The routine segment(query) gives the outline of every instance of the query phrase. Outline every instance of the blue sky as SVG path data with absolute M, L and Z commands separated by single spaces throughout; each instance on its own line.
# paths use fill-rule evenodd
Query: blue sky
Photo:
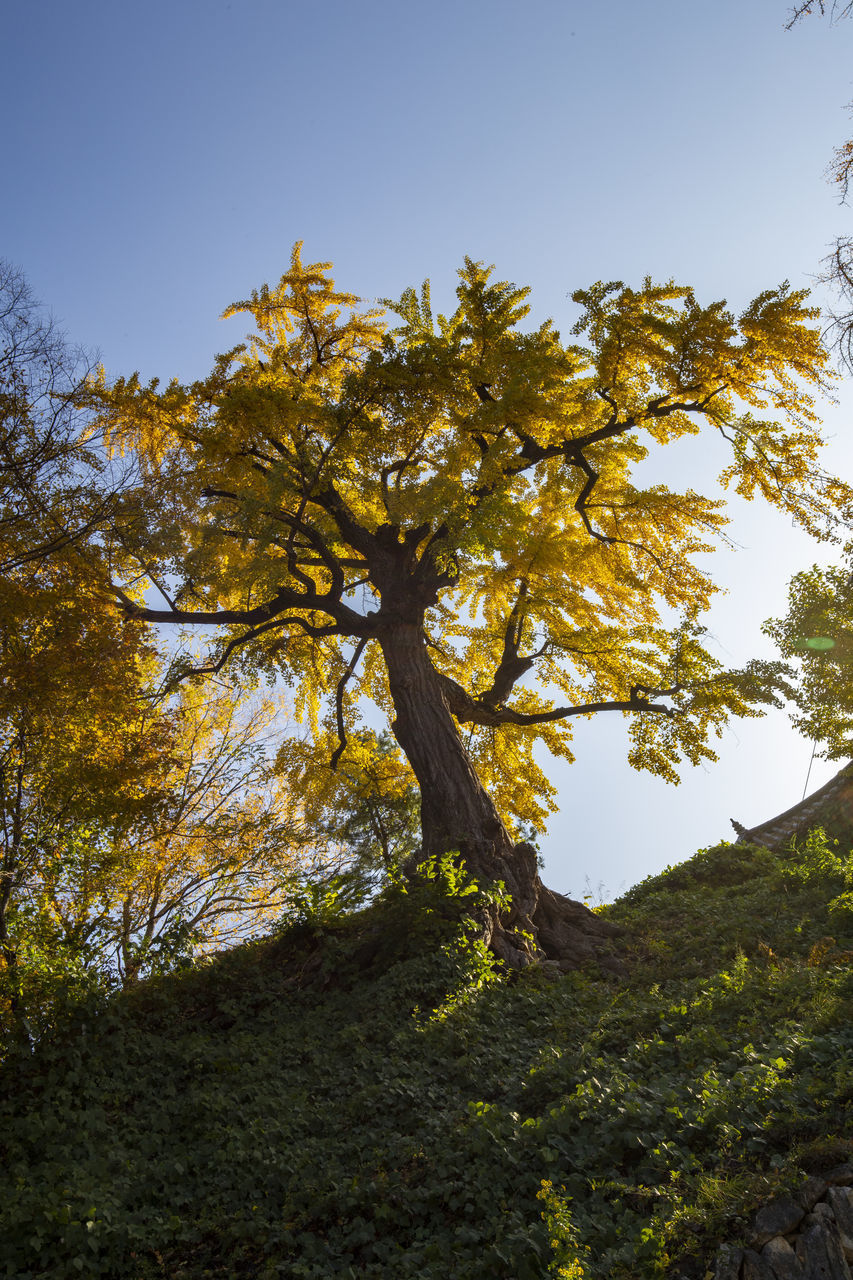
M 853 129 L 845 106 L 853 96 L 853 22 L 831 25 L 814 17 L 786 33 L 787 0 L 526 0 L 438 0 L 430 5 L 385 0 L 309 5 L 283 0 L 150 0 L 144 5 L 88 0 L 71 5 L 33 0 L 4 12 L 2 97 L 8 191 L 0 209 L 0 254 L 19 264 L 74 340 L 99 350 L 108 371 L 188 378 L 205 373 L 213 354 L 241 338 L 241 321 L 218 322 L 223 307 L 284 270 L 293 240 L 304 239 L 307 260 L 333 259 L 339 284 L 368 297 L 393 296 L 429 275 L 436 302 L 450 301 L 463 254 L 497 263 L 500 276 L 533 286 L 533 321 L 551 314 L 566 331 L 574 318 L 570 292 L 599 278 L 636 281 L 646 274 L 694 284 L 700 299 L 726 297 L 735 309 L 780 279 L 810 285 L 834 236 L 850 230 L 851 216 L 824 179 L 834 149 Z M 677 790 L 628 769 L 622 718 L 579 725 L 576 765 L 554 767 L 563 805 L 543 843 L 551 885 L 577 894 L 602 882 L 611 893 L 729 833 L 728 818 L 756 824 L 800 797 L 812 748 L 778 716 L 734 727 L 722 742 L 719 766 L 688 771 Z M 762 619 L 783 609 L 786 579 L 824 552 L 765 511 L 740 505 L 731 531 L 743 549 L 719 555 L 717 572 L 729 592 L 710 620 L 723 658 L 770 654 L 758 631 Z M 853 393 L 842 384 L 837 405 L 825 408 L 832 465 L 853 478 Z M 666 464 L 698 487 L 717 470 L 715 444 Z M 815 766 L 810 786 L 830 776 L 835 766 Z

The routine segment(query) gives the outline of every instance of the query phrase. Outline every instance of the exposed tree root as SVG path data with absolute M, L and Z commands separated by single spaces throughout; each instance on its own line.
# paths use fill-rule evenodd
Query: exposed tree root
M 605 968 L 618 969 L 619 965 L 609 953 L 611 940 L 621 932 L 584 905 L 544 886 L 539 878 L 537 852 L 530 844 L 523 842 L 497 851 L 492 845 L 486 856 L 468 853 L 466 862 L 472 874 L 481 881 L 501 879 L 513 901 L 509 912 L 501 913 L 495 904 L 483 912 L 484 940 L 493 952 L 510 968 L 518 970 L 539 962 L 551 962 L 564 972 L 577 968 L 591 960 L 598 960 Z

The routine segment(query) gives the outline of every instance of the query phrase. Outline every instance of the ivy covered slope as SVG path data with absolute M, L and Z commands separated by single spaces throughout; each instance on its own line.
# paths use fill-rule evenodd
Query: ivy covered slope
M 484 947 L 466 936 L 465 914 L 483 904 L 447 860 L 407 894 L 396 888 L 360 915 L 307 922 L 174 977 L 152 981 L 58 1033 L 31 1058 L 7 1062 L 1 1092 L 0 1274 L 24 1280 L 71 1277 L 306 1277 L 370 1280 L 541 1280 L 541 1276 L 704 1276 L 719 1241 L 737 1239 L 752 1211 L 782 1187 L 851 1157 L 850 1103 L 853 1096 L 853 911 L 849 910 L 852 862 L 814 838 L 794 855 L 747 846 L 720 846 L 638 886 L 606 913 L 623 931 L 614 942 L 613 968 L 555 976 L 545 964 L 505 979 Z

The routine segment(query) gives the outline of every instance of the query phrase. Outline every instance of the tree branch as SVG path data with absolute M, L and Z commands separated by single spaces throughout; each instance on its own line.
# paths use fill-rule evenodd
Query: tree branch
M 112 585 L 111 590 L 129 616 L 148 622 L 193 625 L 214 625 L 233 624 L 254 626 L 269 622 L 287 609 L 295 608 L 326 614 L 335 619 L 334 628 L 326 634 L 355 635 L 373 635 L 374 621 L 364 617 L 338 600 L 325 596 L 282 589 L 265 604 L 241 609 L 217 609 L 211 610 L 155 609 L 142 606 L 128 597 L 119 587 Z M 290 619 L 307 629 L 308 625 L 304 619 Z
M 526 613 L 525 604 L 528 587 L 527 579 L 523 579 L 520 584 L 517 598 L 509 615 L 505 629 L 502 655 L 490 688 L 479 695 L 479 700 L 489 705 L 499 705 L 504 703 L 518 681 L 533 665 L 536 655 L 520 656 L 519 652 Z
M 347 669 L 339 681 L 336 690 L 336 720 L 339 743 L 330 760 L 330 768 L 333 772 L 337 770 L 338 763 L 346 748 L 347 742 L 343 713 L 343 697 L 346 686 L 354 673 L 356 666 L 367 643 L 367 638 L 362 638 L 357 645 Z
M 822 17 L 827 11 L 827 0 L 805 0 L 805 2 L 798 4 L 791 9 L 789 19 L 784 28 L 789 31 L 801 18 L 812 15 L 816 6 Z M 829 8 L 830 22 L 836 22 L 849 15 L 853 10 L 853 0 L 842 3 L 838 0 L 832 0 Z
M 330 515 L 335 522 L 343 538 L 347 542 L 369 561 L 371 551 L 375 551 L 375 539 L 373 534 L 356 520 L 354 515 L 333 485 L 328 485 L 325 489 L 312 496 L 312 500 Z
M 252 629 L 239 636 L 232 638 L 215 662 L 181 671 L 180 679 L 202 675 L 217 674 L 222 670 L 231 654 L 238 648 L 263 634 L 292 624 L 301 627 L 311 638 L 320 638 L 328 636 L 346 634 L 333 624 L 322 628 L 314 626 L 302 618 L 296 616 L 273 620 Z
M 535 713 L 522 713 L 510 708 L 485 704 L 481 698 L 473 698 L 464 688 L 451 678 L 439 672 L 439 679 L 449 709 L 459 723 L 467 723 L 494 727 L 504 724 L 527 726 L 548 723 L 578 715 L 588 715 L 603 711 L 636 712 L 659 714 L 671 717 L 677 714 L 676 708 L 649 700 L 653 697 L 673 697 L 682 690 L 680 685 L 659 689 L 640 684 L 631 685 L 629 698 L 624 700 L 607 700 Z

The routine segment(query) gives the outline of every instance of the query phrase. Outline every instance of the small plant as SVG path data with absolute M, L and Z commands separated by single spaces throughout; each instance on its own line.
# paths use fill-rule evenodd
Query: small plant
M 853 883 L 853 863 L 849 854 L 843 854 L 838 851 L 838 841 L 830 841 L 823 827 L 816 827 L 808 832 L 804 839 L 792 842 L 788 855 L 780 864 L 781 873 L 786 879 L 798 881 L 804 885 L 821 884 L 828 880 L 838 879 L 845 883 Z
M 582 1251 L 579 1242 L 579 1234 L 574 1224 L 569 1206 L 569 1199 L 565 1195 L 565 1187 L 561 1188 L 563 1195 L 557 1193 L 551 1180 L 543 1179 L 536 1198 L 542 1202 L 541 1216 L 547 1231 L 550 1248 L 553 1252 L 553 1259 L 548 1274 L 563 1280 L 582 1280 L 587 1275 L 579 1256 Z

